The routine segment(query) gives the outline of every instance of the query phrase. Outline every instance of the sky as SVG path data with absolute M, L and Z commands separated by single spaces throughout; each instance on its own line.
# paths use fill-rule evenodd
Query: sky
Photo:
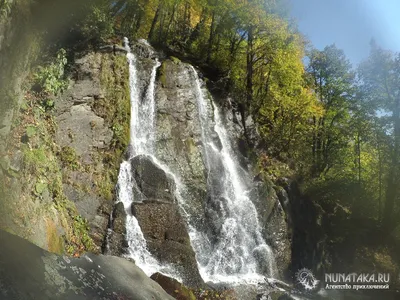
M 321 50 L 326 46 L 335 43 L 338 48 L 343 49 L 347 57 L 354 66 L 363 60 L 366 59 L 369 53 L 369 43 L 372 37 L 381 47 L 395 51 L 400 51 L 400 0 L 290 0 L 290 15 L 298 25 L 299 31 L 303 33 L 312 43 L 316 48 Z

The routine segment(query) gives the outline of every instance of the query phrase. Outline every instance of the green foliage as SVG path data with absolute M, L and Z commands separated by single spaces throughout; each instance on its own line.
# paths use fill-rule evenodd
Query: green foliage
M 43 172 L 41 171 L 46 167 L 47 159 L 47 154 L 44 147 L 43 146 L 36 149 L 30 149 L 27 147 L 23 147 L 24 159 L 24 163 L 26 171 L 31 174 L 35 175 L 39 175 Z
M 27 126 L 26 133 L 26 135 L 30 138 L 34 136 L 37 132 L 37 128 L 34 126 Z
M 399 220 L 400 196 L 399 188 L 400 166 L 400 64 L 400 53 L 395 53 L 382 49 L 373 40 L 371 43 L 371 52 L 369 58 L 360 64 L 359 73 L 362 83 L 361 87 L 365 101 L 375 110 L 379 111 L 381 115 L 372 127 L 374 130 L 377 138 L 376 145 L 378 148 L 379 157 L 385 156 L 389 157 L 389 164 L 387 168 L 382 169 L 382 159 L 380 159 L 379 169 L 380 181 L 379 187 L 381 188 L 382 184 L 382 174 L 386 174 L 385 183 L 385 207 L 383 215 L 383 220 L 386 228 L 392 230 L 400 224 Z M 380 128 L 375 125 L 379 124 Z
M 41 194 L 47 189 L 47 184 L 45 182 L 41 181 L 40 181 L 36 183 L 35 188 L 35 192 L 40 195 Z
M 0 16 L 5 17 L 9 15 L 11 11 L 12 7 L 13 0 L 1 0 L 0 3 Z
M 73 170 L 75 170 L 79 169 L 80 165 L 79 163 L 79 159 L 74 149 L 68 146 L 63 146 L 59 154 L 60 159 L 63 164 L 64 167 L 67 167 Z
M 129 143 L 130 136 L 129 133 L 129 127 L 130 95 L 128 81 L 129 76 L 125 67 L 126 59 L 122 56 L 111 56 L 109 57 L 103 57 L 102 66 L 100 77 L 102 85 L 106 92 L 106 98 L 97 100 L 94 107 L 95 112 L 106 120 L 110 124 L 114 134 L 113 141 L 115 148 L 121 147 L 125 149 Z M 121 83 L 123 83 L 123 87 L 121 89 Z
M 110 4 L 109 1 L 97 1 L 96 3 L 88 7 L 87 9 L 89 12 L 79 29 L 85 38 L 91 40 L 96 43 L 100 42 L 104 42 L 114 34 L 114 28 L 113 17 L 109 9 Z
M 182 61 L 180 59 L 173 56 L 170 57 L 170 59 L 176 64 L 178 64 Z
M 47 99 L 43 100 L 41 106 L 45 109 L 43 110 L 48 111 L 54 108 L 55 103 L 54 100 L 50 99 Z
M 57 52 L 57 56 L 55 61 L 44 67 L 40 66 L 37 72 L 34 77 L 36 82 L 39 86 L 44 92 L 49 93 L 56 95 L 62 91 L 66 86 L 67 83 L 64 79 L 64 69 L 67 63 L 66 53 L 66 49 L 61 49 Z
M 74 236 L 81 239 L 80 240 L 81 242 L 87 251 L 93 250 L 94 246 L 94 245 L 93 241 L 88 234 L 89 230 L 89 226 L 87 220 L 83 218 L 79 215 L 77 215 L 73 217 L 74 222 L 73 226 Z

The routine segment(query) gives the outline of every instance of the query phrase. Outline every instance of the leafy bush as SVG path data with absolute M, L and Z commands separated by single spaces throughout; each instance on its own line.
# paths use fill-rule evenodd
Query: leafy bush
M 114 34 L 114 27 L 113 16 L 110 12 L 109 7 L 109 1 L 97 1 L 97 3 L 88 7 L 88 14 L 84 20 L 82 24 L 80 24 L 78 29 L 83 35 L 85 39 L 90 40 L 95 43 L 104 42 Z
M 64 69 L 67 63 L 66 53 L 65 49 L 61 48 L 57 53 L 57 57 L 55 61 L 44 67 L 39 67 L 38 71 L 35 75 L 35 80 L 41 89 L 47 93 L 50 93 L 55 95 L 62 91 L 66 86 L 66 81 L 63 79 L 64 75 Z
M 14 1 L 8 0 L 0 0 L 0 16 L 4 17 L 8 16 L 11 11 L 12 3 Z

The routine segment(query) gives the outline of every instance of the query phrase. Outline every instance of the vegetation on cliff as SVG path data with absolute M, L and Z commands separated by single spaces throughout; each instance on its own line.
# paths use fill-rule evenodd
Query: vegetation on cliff
M 382 49 L 372 42 L 370 57 L 356 69 L 352 68 L 343 51 L 331 44 L 322 50 L 312 49 L 290 23 L 281 16 L 282 8 L 274 1 L 182 1 L 178 0 L 162 1 L 120 0 L 107 7 L 107 0 L 100 5 L 114 24 L 114 31 L 134 38 L 146 38 L 152 43 L 191 59 L 204 67 L 205 71 L 212 71 L 234 100 L 245 121 L 248 114 L 253 117 L 260 133 L 262 150 L 267 155 L 293 164 L 298 173 L 307 181 L 304 187 L 329 191 L 329 185 L 336 186 L 339 182 L 351 192 L 344 198 L 339 196 L 341 204 L 351 209 L 354 214 L 370 217 L 383 222 L 390 232 L 398 226 L 399 197 L 397 173 L 399 166 L 398 150 L 399 130 L 399 107 L 397 98 L 398 63 L 397 54 Z M 101 34 L 111 34 L 109 30 Z M 334 195 L 329 201 L 336 200 Z
M 208 77 L 217 82 L 226 95 L 232 98 L 234 109 L 240 113 L 246 141 L 249 147 L 256 147 L 260 171 L 278 177 L 292 175 L 301 181 L 302 192 L 327 214 L 339 217 L 333 221 L 343 220 L 341 230 L 342 234 L 327 232 L 331 253 L 350 242 L 359 231 L 357 224 L 362 224 L 366 231 L 359 243 L 361 252 L 363 246 L 384 247 L 371 256 L 383 257 L 393 265 L 386 254 L 397 249 L 400 209 L 399 171 L 400 167 L 400 139 L 399 54 L 382 49 L 372 41 L 370 57 L 357 68 L 352 67 L 341 50 L 332 44 L 322 50 L 312 49 L 293 25 L 282 16 L 282 9 L 275 1 L 201 0 L 119 0 L 115 1 L 101 0 L 78 5 L 79 13 L 74 14 L 66 13 L 68 22 L 74 25 L 65 33 L 56 38 L 49 52 L 61 54 L 62 60 L 39 69 L 36 80 L 47 93 L 57 94 L 63 87 L 61 66 L 64 62 L 61 47 L 65 47 L 71 57 L 78 45 L 89 44 L 95 47 L 104 42 L 116 42 L 115 36 L 125 35 L 131 38 L 146 38 L 154 45 L 185 60 L 189 60 L 201 66 Z M 53 106 L 45 96 L 37 103 L 28 105 L 23 112 L 29 120 L 21 133 L 31 140 L 38 140 L 35 147 L 23 146 L 25 165 L 36 177 L 28 185 L 35 197 L 40 197 L 48 190 L 58 199 L 59 179 L 52 188 L 44 179 L 57 165 L 52 165 L 53 157 L 49 151 L 54 146 L 50 141 L 51 119 L 46 112 Z M 119 94 L 127 91 L 114 91 L 109 97 L 115 102 L 100 101 L 92 108 L 110 123 L 115 137 L 113 144 L 123 149 L 127 142 L 126 107 L 114 105 Z M 252 138 L 246 120 L 249 115 L 253 118 L 259 133 L 257 142 Z M 77 169 L 72 152 L 62 151 L 61 162 Z M 106 84 L 114 84 L 114 74 L 103 74 L 102 80 Z M 2 1 L 1 14 L 10 14 L 9 1 Z M 106 155 L 114 164 L 121 151 Z M 116 174 L 108 174 L 105 183 L 114 182 Z M 291 170 L 287 170 L 275 159 L 290 165 Z M 44 128 L 35 116 L 47 122 Z M 111 190 L 108 184 L 103 190 Z M 373 238 L 373 244 L 366 238 Z
M 368 234 L 380 245 L 385 245 L 393 252 L 397 243 L 396 233 L 398 228 L 400 208 L 399 173 L 400 108 L 398 93 L 399 81 L 398 54 L 383 50 L 372 41 L 370 57 L 357 68 L 353 68 L 342 51 L 332 44 L 321 50 L 313 49 L 282 15 L 282 8 L 274 1 L 239 1 L 225 0 L 183 1 L 179 0 L 161 1 L 121 0 L 115 2 L 106 10 L 115 25 L 114 31 L 130 37 L 144 38 L 175 55 L 197 63 L 211 79 L 218 81 L 228 96 L 234 100 L 235 109 L 241 113 L 246 140 L 250 146 L 254 146 L 246 127 L 246 116 L 252 116 L 261 138 L 257 143 L 261 167 L 269 159 L 277 159 L 290 165 L 302 183 L 302 192 L 329 214 L 343 211 L 347 215 L 344 230 L 351 233 L 337 236 L 332 243 L 338 247 L 349 243 L 358 231 L 356 224 L 362 220 L 368 224 Z M 367 244 L 364 239 L 359 245 Z

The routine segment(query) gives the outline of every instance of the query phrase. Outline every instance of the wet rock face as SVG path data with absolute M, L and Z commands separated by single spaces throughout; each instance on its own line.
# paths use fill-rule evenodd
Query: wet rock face
M 163 241 L 172 241 L 187 245 L 191 245 L 184 221 L 180 215 L 179 210 L 173 203 L 158 201 L 145 201 L 142 203 L 134 203 L 132 209 L 141 226 L 143 232 L 146 239 L 148 239 Z
M 165 300 L 174 300 L 157 283 L 150 279 L 133 263 L 121 258 L 116 257 L 90 254 L 80 258 L 70 258 L 52 254 L 34 245 L 23 239 L 0 230 L 0 242 L 2 246 L 0 250 L 0 298 L 6 300 L 24 299 L 63 300 L 75 299 L 79 300 L 102 299 L 106 300 L 115 299 L 146 300 L 150 299 Z
M 184 281 L 184 283 L 190 286 L 200 286 L 203 282 L 198 271 L 194 252 L 191 247 L 185 220 L 181 216 L 179 207 L 176 201 L 174 200 L 175 186 L 174 180 L 154 163 L 151 159 L 152 158 L 140 155 L 131 160 L 133 174 L 137 184 L 138 191 L 143 197 L 144 201 L 140 203 L 133 203 L 132 208 L 133 215 L 137 218 L 147 243 L 149 251 L 163 264 L 171 264 L 178 270 Z
M 125 236 L 126 236 L 126 217 L 127 215 L 124 206 L 122 202 L 117 202 L 119 203 L 115 204 L 112 212 L 112 216 L 110 220 L 111 223 L 109 225 L 110 229 L 106 240 L 103 249 L 103 253 L 110 255 L 120 256 L 124 254 L 126 249 L 128 246 Z
M 194 220 L 194 226 L 198 226 L 204 214 L 204 206 L 203 202 L 206 197 L 207 190 L 205 165 L 202 157 L 201 130 L 195 87 L 193 72 L 189 65 L 183 63 L 178 61 L 165 60 L 159 69 L 157 80 L 156 95 L 157 114 L 156 129 L 156 156 L 170 168 L 172 172 L 179 175 L 182 182 L 186 189 L 182 191 L 182 196 L 186 204 L 185 209 L 193 216 L 198 216 L 198 220 Z M 208 119 L 212 122 L 212 116 Z
M 282 206 L 283 201 L 288 201 L 287 195 L 282 188 L 277 188 L 271 181 L 268 182 L 258 181 L 254 183 L 254 187 L 251 193 L 253 200 L 258 212 L 260 225 L 262 226 L 264 238 L 273 250 L 280 278 L 285 279 L 289 277 L 289 269 L 291 262 L 291 233 L 287 221 L 287 212 L 283 205 Z M 277 193 L 275 189 L 279 189 Z
M 179 273 L 183 280 L 183 283 L 191 287 L 197 287 L 202 286 L 203 282 L 199 273 L 195 256 L 190 244 L 190 240 L 184 219 L 180 215 L 179 209 L 176 204 L 158 201 L 145 201 L 142 203 L 137 203 L 133 204 L 133 208 L 135 215 L 140 225 L 148 246 L 149 251 L 163 264 L 171 264 Z
M 161 200 L 165 201 L 174 202 L 175 183 L 173 178 L 155 164 L 150 157 L 142 155 L 133 158 L 131 161 L 133 176 L 144 199 L 153 200 Z

